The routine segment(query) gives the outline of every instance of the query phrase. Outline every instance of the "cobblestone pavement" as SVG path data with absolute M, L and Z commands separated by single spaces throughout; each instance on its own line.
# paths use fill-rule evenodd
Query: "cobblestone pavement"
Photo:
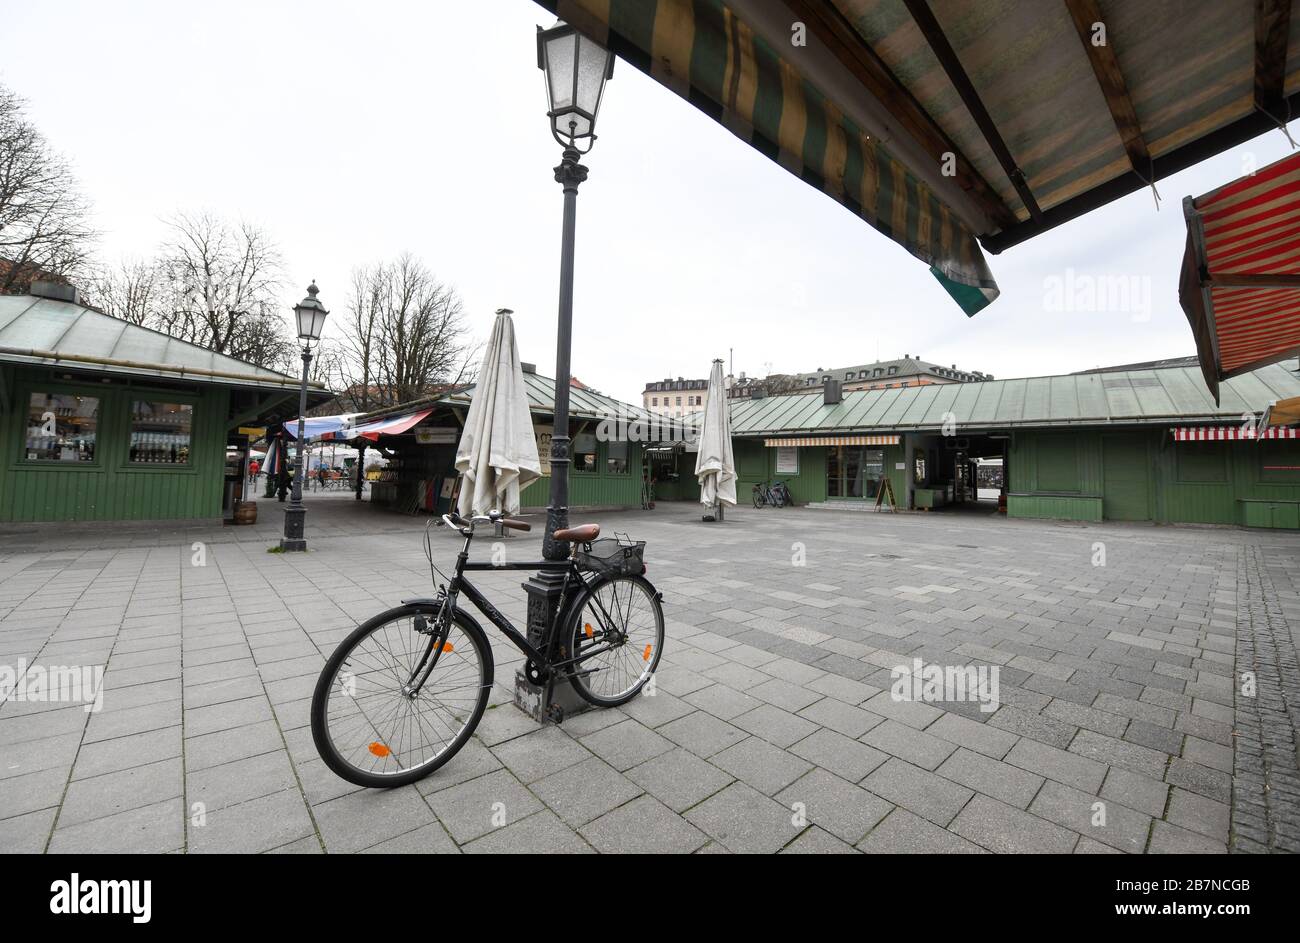
M 255 527 L 0 528 L 0 665 L 106 665 L 103 709 L 12 699 L 0 706 L 0 849 L 8 851 L 276 852 L 559 851 L 772 852 L 1213 852 L 1296 848 L 1298 803 L 1295 746 L 1300 534 L 1013 521 L 971 514 L 897 515 L 793 509 L 735 509 L 724 524 L 703 524 L 692 505 L 589 516 L 648 541 L 649 574 L 664 593 L 669 632 L 655 696 L 540 728 L 509 703 L 518 653 L 494 634 L 498 678 L 492 704 L 471 743 L 445 767 L 414 786 L 389 791 L 359 790 L 333 776 L 315 754 L 308 727 L 308 700 L 324 657 L 355 623 L 430 586 L 421 546 L 422 523 L 334 497 L 310 497 L 308 555 L 268 555 L 281 519 L 272 501 Z M 896 701 L 890 669 L 917 657 L 929 664 L 999 667 L 999 703 Z M 479 580 L 516 622 L 525 616 L 519 573 Z M 1233 655 L 1258 678 L 1258 697 L 1240 697 Z M 536 534 L 504 541 L 516 559 L 538 554 Z M 434 547 L 447 564 L 458 546 L 454 534 L 435 532 Z

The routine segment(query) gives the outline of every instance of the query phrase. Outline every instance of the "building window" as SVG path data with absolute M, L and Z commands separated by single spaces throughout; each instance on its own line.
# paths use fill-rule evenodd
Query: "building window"
M 882 368 L 875 368 L 872 373 L 872 377 L 878 377 L 882 375 Z
M 620 475 L 629 473 L 629 443 L 625 441 L 609 441 L 607 445 L 607 473 Z
M 132 401 L 129 459 L 131 463 L 178 465 L 188 464 L 190 455 L 193 409 L 192 405 L 155 401 Z
M 659 405 L 658 401 L 658 397 L 656 396 L 657 397 L 652 397 L 652 405 L 657 406 Z
M 676 405 L 679 406 L 682 404 L 682 397 L 677 395 L 676 400 Z
M 597 472 L 597 445 L 595 433 L 581 433 L 574 437 L 573 443 L 574 459 L 574 470 L 580 472 Z
M 888 374 L 892 376 L 896 374 L 898 369 L 895 365 L 888 368 Z
M 99 398 L 72 394 L 30 393 L 25 455 L 27 461 L 84 462 L 94 461 Z

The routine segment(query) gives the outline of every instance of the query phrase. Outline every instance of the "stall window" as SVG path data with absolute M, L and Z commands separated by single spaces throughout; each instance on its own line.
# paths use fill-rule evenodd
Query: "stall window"
M 1045 436 L 1039 439 L 1037 450 L 1037 479 L 1038 490 L 1052 492 L 1080 492 L 1079 458 L 1076 438 L 1060 436 Z
M 157 401 L 132 401 L 129 461 L 138 464 L 184 465 L 189 463 L 191 443 L 193 409 L 192 405 Z
M 574 465 L 575 471 L 584 472 L 597 472 L 597 446 L 595 433 L 581 433 L 574 437 L 573 443 Z
M 1227 449 L 1219 443 L 1180 443 L 1175 450 L 1177 481 L 1191 483 L 1219 483 L 1227 481 Z
M 629 470 L 629 443 L 625 441 L 609 441 L 607 445 L 607 474 L 627 474 Z
M 56 394 L 36 392 L 30 394 L 26 438 L 25 458 L 29 461 L 76 462 L 92 462 L 95 457 L 98 398 L 71 394 Z
M 1264 483 L 1291 484 L 1300 483 L 1300 446 L 1293 441 L 1281 440 L 1267 440 L 1259 443 L 1251 443 L 1246 447 L 1254 446 L 1259 453 L 1260 471 L 1260 481 Z

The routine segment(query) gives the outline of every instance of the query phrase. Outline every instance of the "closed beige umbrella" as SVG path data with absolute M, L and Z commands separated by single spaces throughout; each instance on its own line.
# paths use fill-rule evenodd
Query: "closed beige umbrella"
M 713 362 L 699 443 L 695 472 L 700 485 L 700 501 L 704 506 L 715 509 L 716 518 L 721 520 L 723 505 L 736 506 L 736 476 L 726 388 L 723 381 L 722 360 L 718 359 Z
M 456 469 L 464 478 L 458 501 L 458 512 L 466 517 L 495 510 L 511 515 L 519 510 L 521 489 L 542 473 L 510 310 L 500 309 L 480 367 L 456 457 Z

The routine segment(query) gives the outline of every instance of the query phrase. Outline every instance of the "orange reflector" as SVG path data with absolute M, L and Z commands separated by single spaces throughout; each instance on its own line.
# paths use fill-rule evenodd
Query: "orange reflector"
M 378 757 L 388 757 L 391 753 L 390 749 L 380 742 L 372 742 L 369 746 L 369 752 Z
M 652 644 L 647 644 L 644 651 L 643 656 L 643 661 L 649 661 L 651 657 L 652 649 Z
M 584 626 L 585 632 L 588 638 L 594 637 L 594 629 L 590 623 L 585 623 Z
M 454 647 L 452 643 L 448 642 L 444 642 L 441 650 L 445 653 L 449 653 L 454 651 Z

